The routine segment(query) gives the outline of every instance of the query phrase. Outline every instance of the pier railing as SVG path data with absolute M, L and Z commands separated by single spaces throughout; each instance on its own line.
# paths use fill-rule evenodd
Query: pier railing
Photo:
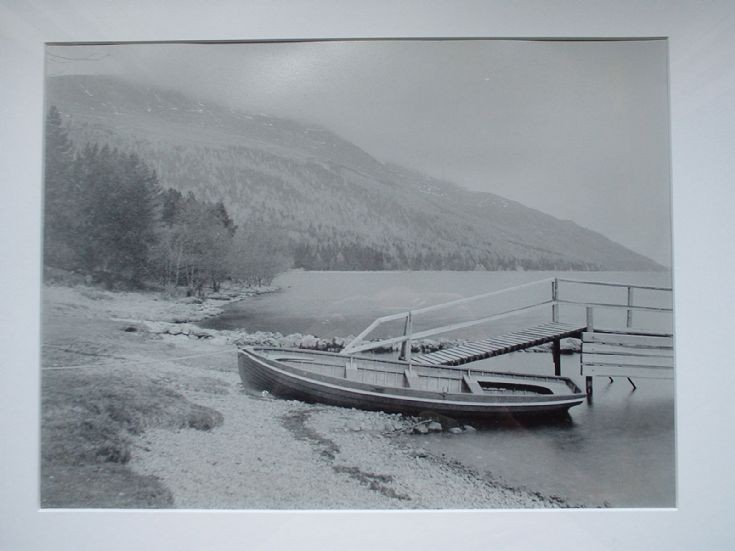
M 589 331 L 594 323 L 594 313 L 596 309 L 626 310 L 626 328 L 633 329 L 635 311 L 671 314 L 673 310 L 668 306 L 653 306 L 636 304 L 634 300 L 637 290 L 643 290 L 666 293 L 672 293 L 671 287 L 641 285 L 552 277 L 502 289 L 495 291 L 381 317 L 374 321 L 342 350 L 342 354 L 350 354 L 402 344 L 401 356 L 410 358 L 412 341 L 479 325 L 551 306 L 551 321 L 558 322 L 560 317 L 560 305 L 575 306 L 586 309 L 586 323 Z M 509 295 L 519 291 L 545 285 L 549 286 L 550 294 L 547 298 L 522 306 L 509 309 L 479 318 L 450 324 L 414 332 L 413 326 L 416 316 L 446 309 L 456 306 Z M 594 302 L 562 297 L 560 287 L 562 283 L 577 286 L 603 286 L 627 289 L 627 300 L 623 302 Z M 403 335 L 372 341 L 366 341 L 369 335 L 383 324 L 400 320 L 404 321 Z
M 582 334 L 582 344 L 580 362 L 581 373 L 585 378 L 585 385 L 588 398 L 593 396 L 593 376 L 607 376 L 612 383 L 614 377 L 626 377 L 635 390 L 636 386 L 631 378 L 672 379 L 674 370 L 673 313 L 673 295 L 671 287 L 667 287 L 570 280 L 560 278 L 559 280 L 582 285 L 601 285 L 613 287 L 627 287 L 627 300 L 625 304 L 591 302 L 557 301 L 561 303 L 580 304 L 586 308 L 586 330 Z M 625 327 L 617 326 L 598 326 L 595 317 L 595 311 L 600 309 L 624 309 L 626 313 Z M 647 327 L 634 321 L 634 312 L 643 312 L 666 316 L 669 320 L 671 329 L 663 330 L 659 327 Z M 637 289 L 651 292 L 666 300 L 672 306 L 656 306 L 635 304 L 634 299 Z
M 411 341 L 478 325 L 549 305 L 553 302 L 552 298 L 521 307 L 514 308 L 477 319 L 442 326 L 413 333 L 413 319 L 418 315 L 443 310 L 460 305 L 509 294 L 524 289 L 552 282 L 555 278 L 548 278 L 496 291 L 459 299 L 439 304 L 381 317 L 375 320 L 343 349 L 342 354 L 349 354 L 401 344 L 404 348 L 403 352 L 410 354 L 410 347 Z M 366 337 L 380 326 L 386 323 L 404 319 L 404 335 L 375 341 L 365 342 Z
M 555 305 L 564 304 L 575 305 L 586 308 L 588 329 L 594 326 L 594 309 L 626 310 L 626 329 L 634 328 L 634 311 L 647 312 L 665 315 L 673 315 L 673 308 L 669 306 L 656 306 L 635 304 L 634 298 L 637 290 L 642 291 L 650 291 L 665 295 L 672 299 L 672 288 L 670 287 L 595 281 L 564 278 L 556 278 L 553 292 Z M 625 303 L 605 303 L 585 301 L 566 300 L 558 297 L 558 283 L 568 283 L 580 286 L 596 286 L 627 289 L 627 299 Z

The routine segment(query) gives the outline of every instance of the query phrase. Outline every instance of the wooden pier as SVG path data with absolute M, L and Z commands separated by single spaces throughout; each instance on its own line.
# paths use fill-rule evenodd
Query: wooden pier
M 673 348 L 673 333 L 634 325 L 635 312 L 644 312 L 649 316 L 667 316 L 673 326 L 672 288 L 663 287 L 556 278 L 549 278 L 488 293 L 379 318 L 346 346 L 342 353 L 347 355 L 387 346 L 400 345 L 400 357 L 411 364 L 460 369 L 464 364 L 498 356 L 552 342 L 552 352 L 555 376 L 561 374 L 561 339 L 576 338 L 582 341 L 580 359 L 580 374 L 585 377 L 587 395 L 592 397 L 594 376 L 625 377 L 636 388 L 632 378 L 673 378 L 674 361 Z M 526 291 L 531 292 L 544 286 L 550 291 L 548 298 L 479 318 L 416 332 L 413 329 L 414 320 L 420 315 L 469 303 L 491 300 Z M 544 309 L 550 312 L 551 320 L 478 340 L 465 342 L 455 347 L 413 356 L 411 352 L 411 343 L 417 340 Z M 625 300 L 614 302 L 599 302 L 579 299 L 580 289 L 599 286 L 626 290 Z M 365 341 L 366 337 L 380 325 L 395 320 L 404 320 L 404 335 L 375 341 Z M 595 326 L 595 316 L 599 311 L 621 311 L 625 312 L 625 323 L 603 327 Z M 633 299 L 644 293 L 656 297 L 667 305 L 646 304 Z M 561 308 L 571 317 L 575 311 L 579 320 L 580 309 L 584 310 L 583 322 L 571 320 L 561 322 Z
M 558 342 L 561 338 L 575 337 L 579 338 L 586 328 L 577 325 L 554 322 L 548 323 L 482 340 L 469 342 L 456 347 L 413 357 L 413 361 L 417 363 L 440 366 L 455 366 L 545 344 Z

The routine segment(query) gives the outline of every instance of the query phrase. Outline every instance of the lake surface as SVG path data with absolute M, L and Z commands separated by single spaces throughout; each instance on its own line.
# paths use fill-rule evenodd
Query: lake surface
M 246 301 L 229 305 L 223 315 L 203 322 L 204 326 L 216 329 L 243 329 L 250 332 L 259 331 L 311 334 L 323 337 L 355 335 L 359 333 L 377 317 L 446 302 L 558 276 L 573 279 L 618 282 L 628 284 L 671 286 L 670 273 L 590 272 L 320 272 L 291 271 L 277 277 L 273 284 L 281 288 L 280 292 L 250 298 Z M 485 316 L 511 308 L 550 298 L 551 283 L 540 283 L 501 297 L 492 297 L 486 300 L 414 318 L 414 327 L 418 330 L 440 323 Z M 561 283 L 558 297 L 568 300 L 594 299 L 598 302 L 618 302 L 626 300 L 626 290 L 596 286 L 583 288 L 577 285 Z M 536 321 L 550 321 L 549 309 L 502 320 L 493 325 L 463 331 L 458 336 L 485 335 L 490 330 L 511 328 Z M 672 306 L 654 292 L 640 291 L 635 295 L 635 304 Z M 561 305 L 561 321 L 585 321 L 584 307 Z M 635 325 L 671 327 L 654 314 L 636 313 Z M 599 325 L 625 323 L 625 310 L 602 315 L 596 321 Z M 389 326 L 387 334 L 396 328 Z
M 675 507 L 675 417 L 673 381 L 636 380 L 637 391 L 622 377 L 611 384 L 607 378 L 597 377 L 593 401 L 571 408 L 568 422 L 551 426 L 488 428 L 460 435 L 438 434 L 411 437 L 433 453 L 442 454 L 512 486 L 561 497 L 573 504 L 621 507 Z M 293 271 L 279 276 L 274 283 L 283 290 L 230 305 L 222 316 L 205 322 L 211 328 L 310 334 L 325 337 L 358 334 L 376 317 L 554 277 L 658 286 L 671 286 L 670 273 L 590 272 L 578 273 L 520 272 L 315 272 Z M 414 329 L 481 317 L 551 297 L 550 282 L 532 285 L 505 296 L 415 317 Z M 493 369 L 542 374 L 553 374 L 551 354 L 518 352 L 482 362 Z M 448 336 L 474 338 L 550 320 L 550 306 L 546 308 L 457 332 Z M 561 283 L 559 291 L 561 299 L 608 303 L 626 301 L 626 289 L 585 286 Z M 671 330 L 670 316 L 635 312 L 633 326 Z M 654 291 L 636 291 L 635 304 L 651 306 L 671 306 L 670 299 Z M 563 356 L 562 373 L 583 388 L 578 355 Z M 596 326 L 625 325 L 624 310 L 595 316 Z M 584 321 L 584 307 L 561 304 L 560 321 Z M 394 324 L 382 334 L 399 334 L 403 326 Z

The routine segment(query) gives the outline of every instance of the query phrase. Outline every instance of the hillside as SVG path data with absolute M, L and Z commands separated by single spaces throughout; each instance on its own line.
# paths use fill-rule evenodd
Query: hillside
M 382 163 L 354 145 L 323 128 L 260 114 L 243 113 L 193 99 L 177 93 L 134 85 L 112 77 L 86 76 L 50 77 L 47 82 L 47 105 L 55 105 L 62 113 L 78 146 L 87 142 L 106 143 L 138 154 L 156 169 L 162 185 L 211 201 L 223 201 L 236 223 L 278 230 L 286 235 L 297 267 L 312 269 L 562 269 L 648 270 L 661 268 L 652 261 L 570 221 L 563 221 L 493 194 L 476 192 L 396 166 Z

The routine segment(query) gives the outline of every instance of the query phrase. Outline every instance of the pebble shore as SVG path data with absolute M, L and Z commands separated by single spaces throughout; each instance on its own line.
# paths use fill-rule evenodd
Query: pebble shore
M 107 335 L 117 358 L 157 358 L 140 364 L 147 377 L 153 377 L 192 402 L 221 412 L 225 422 L 209 431 L 150 427 L 137 437 L 129 467 L 137 473 L 154 476 L 170 490 L 175 508 L 230 509 L 487 509 L 564 507 L 564 503 L 526 490 L 510 488 L 492 479 L 492 472 L 477 472 L 426 451 L 412 435 L 418 424 L 429 430 L 426 423 L 411 417 L 283 400 L 243 386 L 237 374 L 235 341 L 242 343 L 243 336 L 208 331 L 204 338 L 192 321 L 216 314 L 227 300 L 243 299 L 249 293 L 262 291 L 232 292 L 232 297 L 202 302 L 167 300 L 154 294 L 107 292 L 91 288 L 45 287 L 44 305 L 49 325 L 76 317 Z M 432 438 L 471 438 L 474 428 L 436 433 Z M 263 344 L 264 335 L 249 336 L 257 344 Z M 79 343 L 86 337 L 75 330 L 74 341 Z M 313 336 L 300 336 L 299 346 Z M 171 331 L 174 324 L 182 331 Z

